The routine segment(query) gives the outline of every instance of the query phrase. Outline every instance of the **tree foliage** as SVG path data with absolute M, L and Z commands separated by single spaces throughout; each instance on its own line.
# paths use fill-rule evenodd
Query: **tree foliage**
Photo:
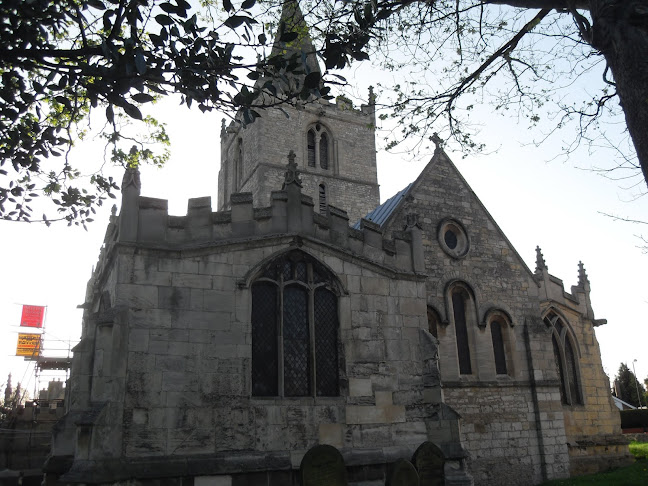
M 369 58 L 396 72 L 406 71 L 404 82 L 382 85 L 390 111 L 382 115 L 396 119 L 400 128 L 390 138 L 389 148 L 412 136 L 423 144 L 440 131 L 467 151 L 480 149 L 484 143 L 475 137 L 474 111 L 486 104 L 493 111 L 509 111 L 543 129 L 539 138 L 576 128 L 564 149 L 567 154 L 585 142 L 594 150 L 605 139 L 620 152 L 618 165 L 604 168 L 611 176 L 630 177 L 641 168 L 648 181 L 648 41 L 648 10 L 640 0 L 344 0 L 300 0 L 325 70 L 321 74 L 304 49 L 301 15 L 283 0 L 202 0 L 199 4 L 178 0 L 4 0 L 0 5 L 0 218 L 18 221 L 36 221 L 31 204 L 35 196 L 48 195 L 57 206 L 58 217 L 79 225 L 91 220 L 94 208 L 117 189 L 116 182 L 100 172 L 88 174 L 70 164 L 67 156 L 73 144 L 84 137 L 88 120 L 106 121 L 102 130 L 112 162 L 128 167 L 142 163 L 165 164 L 168 140 L 163 124 L 145 115 L 147 104 L 170 93 L 179 95 L 183 104 L 206 112 L 216 109 L 236 112 L 239 123 L 251 123 L 267 108 L 283 103 L 306 102 L 320 96 L 329 97 L 330 84 L 338 81 L 329 72 Z M 622 116 L 636 153 L 624 152 L 620 138 L 601 122 L 602 115 Z M 127 123 L 141 120 L 148 134 L 134 137 L 127 134 Z M 583 75 L 600 73 L 599 86 L 584 85 Z M 286 10 L 298 15 L 290 22 Z
M 143 115 L 142 106 L 170 93 L 180 94 L 182 104 L 205 111 L 216 109 L 240 110 L 242 123 L 251 123 L 259 114 L 257 110 L 296 99 L 327 95 L 318 75 L 303 71 L 308 67 L 298 54 L 247 59 L 234 48 L 262 49 L 270 44 L 267 35 L 252 13 L 257 0 L 245 0 L 235 6 L 228 0 L 217 6 L 207 1 L 200 11 L 185 0 L 3 0 L 0 8 L 0 218 L 18 221 L 33 221 L 32 199 L 40 195 L 49 195 L 58 207 L 59 217 L 78 225 L 90 220 L 95 207 L 118 188 L 115 181 L 99 172 L 90 175 L 90 190 L 79 182 L 84 172 L 70 165 L 67 155 L 74 142 L 84 135 L 84 123 L 94 116 L 106 119 L 103 136 L 109 144 L 111 161 L 128 167 L 148 162 L 162 165 L 168 156 L 164 147 L 169 141 L 163 124 Z M 143 120 L 150 134 L 133 139 L 125 135 L 124 123 Z M 306 81 L 296 86 L 280 89 L 287 73 L 303 73 Z M 298 36 L 283 21 L 278 41 L 285 47 Z
M 384 67 L 397 73 L 402 81 L 382 83 L 383 92 L 391 95 L 386 105 L 391 109 L 382 116 L 397 119 L 399 128 L 390 136 L 389 148 L 411 137 L 420 142 L 431 141 L 435 131 L 458 143 L 464 152 L 483 148 L 484 141 L 474 136 L 480 123 L 490 123 L 489 112 L 510 112 L 535 130 L 537 143 L 552 135 L 562 142 L 564 154 L 568 155 L 584 144 L 595 158 L 602 144 L 616 152 L 615 164 L 593 158 L 592 167 L 613 178 L 635 180 L 645 191 L 644 180 L 648 182 L 648 136 L 644 127 L 648 124 L 648 11 L 645 2 L 634 0 L 420 0 L 356 0 L 341 2 L 312 0 L 312 10 L 326 28 L 326 43 L 331 37 L 331 31 L 339 44 L 365 44 L 371 57 Z
M 618 398 L 630 404 L 638 407 L 644 405 L 644 397 L 646 393 L 646 389 L 644 387 L 636 378 L 634 374 L 625 363 L 621 363 L 617 374 L 615 378 L 615 388 Z M 637 390 L 639 391 L 639 395 L 637 395 Z M 641 396 L 641 404 L 639 398 Z

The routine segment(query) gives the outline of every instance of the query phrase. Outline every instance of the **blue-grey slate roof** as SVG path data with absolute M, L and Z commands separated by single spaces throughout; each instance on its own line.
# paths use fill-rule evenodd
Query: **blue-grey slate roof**
M 381 226 L 386 222 L 389 217 L 398 206 L 400 202 L 406 195 L 413 183 L 409 183 L 404 189 L 400 191 L 380 205 L 378 206 L 365 216 L 364 219 L 371 221 Z M 360 220 L 353 225 L 353 229 L 360 229 Z

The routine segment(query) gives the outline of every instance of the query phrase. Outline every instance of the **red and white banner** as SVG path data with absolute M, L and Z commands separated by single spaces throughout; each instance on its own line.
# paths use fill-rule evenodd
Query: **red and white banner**
M 45 307 L 41 306 L 23 305 L 22 315 L 21 320 L 20 326 L 25 327 L 29 327 L 42 328 L 44 319 Z

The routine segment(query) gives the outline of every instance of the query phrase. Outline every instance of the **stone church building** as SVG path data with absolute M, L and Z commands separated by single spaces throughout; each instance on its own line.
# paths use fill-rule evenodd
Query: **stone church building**
M 223 127 L 216 211 L 209 196 L 189 200 L 186 216 L 169 216 L 166 200 L 143 197 L 137 169 L 125 172 L 120 213 L 111 216 L 97 265 L 87 288 L 81 341 L 75 349 L 64 419 L 57 425 L 46 471 L 49 484 L 298 486 L 301 459 L 315 445 L 328 444 L 341 452 L 349 485 L 384 485 L 394 461 L 411 458 L 422 443 L 433 443 L 442 461 L 437 485 L 527 485 L 624 464 L 630 460 L 626 443 L 620 436 L 620 416 L 612 402 L 594 329 L 606 321 L 595 318 L 590 299 L 590 282 L 580 263 L 577 284 L 566 291 L 562 281 L 550 273 L 538 248 L 536 270 L 529 269 L 438 143 L 432 159 L 417 179 L 380 205 L 376 165 L 374 97 L 368 103 L 356 109 L 344 98 L 332 103 L 321 100 L 279 110 L 269 110 L 247 128 L 235 123 Z

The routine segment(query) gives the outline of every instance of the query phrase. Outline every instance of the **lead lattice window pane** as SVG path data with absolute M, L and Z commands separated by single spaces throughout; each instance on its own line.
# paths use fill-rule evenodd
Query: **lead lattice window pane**
M 278 392 L 278 364 L 277 313 L 277 287 L 271 283 L 261 282 L 253 285 L 252 290 L 253 299 L 252 312 L 252 393 L 256 396 L 276 396 Z
M 327 289 L 318 289 L 315 293 L 314 304 L 316 348 L 316 392 L 318 396 L 338 396 L 338 363 L 337 340 L 338 327 L 337 304 L 337 296 Z
M 285 288 L 284 293 L 283 331 L 284 357 L 284 396 L 306 396 L 310 394 L 310 366 L 309 359 L 310 351 L 308 317 L 307 290 L 294 286 Z

